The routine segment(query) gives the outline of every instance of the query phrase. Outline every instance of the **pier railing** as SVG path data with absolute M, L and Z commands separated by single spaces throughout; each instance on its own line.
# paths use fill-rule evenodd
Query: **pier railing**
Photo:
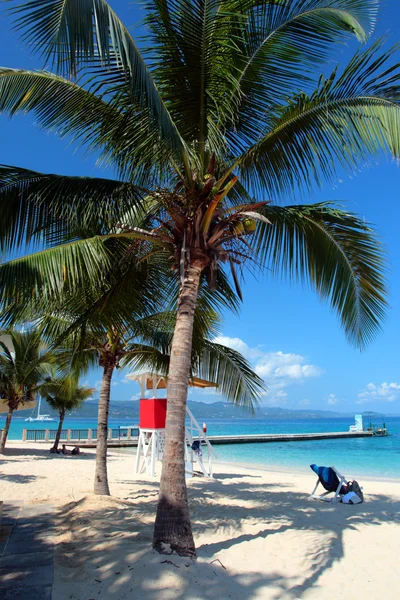
M 86 429 L 75 429 L 69 428 L 61 431 L 60 441 L 67 442 L 86 442 L 90 443 L 97 440 L 97 429 L 90 428 Z M 42 441 L 47 442 L 54 441 L 56 436 L 57 430 L 55 429 L 23 429 L 22 441 L 34 441 L 32 442 Z M 137 439 L 139 428 L 135 426 L 133 427 L 109 428 L 107 438 L 109 441 L 122 440 L 127 440 Z

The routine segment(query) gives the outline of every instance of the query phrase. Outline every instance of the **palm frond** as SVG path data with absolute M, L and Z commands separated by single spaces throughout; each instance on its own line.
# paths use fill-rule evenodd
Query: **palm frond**
M 32 241 L 55 243 L 73 238 L 106 234 L 119 222 L 126 222 L 127 214 L 132 221 L 135 216 L 140 221 L 146 213 L 149 204 L 143 200 L 144 194 L 143 190 L 131 184 L 108 179 L 45 174 L 13 166 L 0 165 L 0 244 L 3 250 L 9 250 Z
M 134 343 L 136 344 L 131 344 L 125 355 L 121 361 L 121 367 L 139 371 L 142 370 L 147 370 L 161 375 L 168 376 L 169 362 L 170 358 L 169 354 L 160 350 L 152 344 Z
M 79 381 L 74 375 L 49 377 L 39 388 L 40 393 L 50 407 L 54 410 L 73 410 L 81 407 L 84 401 L 88 399 L 92 396 L 94 389 L 79 385 Z
M 194 374 L 202 378 L 215 383 L 218 385 L 218 391 L 230 401 L 237 405 L 248 409 L 253 413 L 255 407 L 259 404 L 261 396 L 266 389 L 263 381 L 252 369 L 249 363 L 241 354 L 234 350 L 217 343 L 209 341 L 205 341 L 202 353 L 197 359 Z
M 194 352 L 192 360 L 192 375 L 217 384 L 217 392 L 219 392 L 229 401 L 252 412 L 259 403 L 262 394 L 266 389 L 263 381 L 253 370 L 245 358 L 236 351 L 224 346 L 204 339 L 200 355 Z M 122 366 L 140 370 L 145 369 L 168 376 L 170 354 L 150 344 L 133 344 L 122 361 Z
M 224 87 L 224 79 L 230 79 L 231 75 L 227 68 L 227 53 L 232 42 L 227 34 L 220 11 L 221 0 L 196 0 L 189 2 L 182 0 L 152 0 L 145 3 L 147 14 L 145 22 L 150 31 L 148 56 L 157 85 L 162 91 L 163 97 L 184 139 L 188 142 L 196 139 L 196 151 L 199 156 L 200 168 L 203 173 L 206 165 L 205 155 L 207 147 L 216 152 L 225 146 L 224 133 L 217 127 L 218 111 L 218 97 Z M 220 32 L 218 37 L 214 36 L 215 31 Z
M 238 159 L 238 166 L 244 183 L 250 188 L 261 188 L 268 193 L 290 194 L 295 187 L 310 189 L 314 180 L 320 182 L 321 178 L 330 179 L 334 176 L 338 165 L 354 171 L 359 165 L 385 149 L 394 157 L 400 157 L 400 64 L 387 66 L 387 62 L 397 50 L 397 46 L 384 53 L 378 52 L 381 46 L 379 42 L 372 47 L 356 54 L 342 74 L 338 75 L 335 71 L 329 79 L 322 78 L 318 87 L 312 95 L 300 94 L 292 98 L 288 104 L 270 115 L 267 125 L 267 133 Z
M 336 208 L 327 202 L 318 204 L 282 207 L 269 205 L 262 210 L 273 225 L 259 224 L 257 233 L 254 240 L 254 247 L 264 266 L 268 266 L 274 274 L 285 273 L 292 279 L 305 281 L 313 286 L 321 297 L 328 301 L 339 316 L 349 341 L 362 349 L 379 330 L 387 305 L 387 292 L 385 278 L 385 264 L 383 248 L 371 226 L 355 215 Z
M 45 377 L 52 375 L 55 363 L 54 356 L 35 329 L 30 329 L 23 332 L 12 329 L 1 332 L 9 337 L 9 344 L 0 343 L 0 390 L 8 396 L 14 396 L 20 403 L 30 399 L 32 394 Z
M 81 68 L 89 72 L 91 85 L 117 104 L 123 95 L 129 94 L 130 103 L 138 118 L 147 119 L 149 128 L 159 132 L 159 141 L 165 140 L 173 148 L 184 163 L 188 160 L 188 154 L 181 137 L 139 49 L 128 31 L 111 7 L 103 0 L 32 0 L 14 7 L 10 12 L 15 16 L 15 28 L 21 32 L 23 41 L 42 55 L 46 64 L 50 62 L 56 68 L 58 73 L 67 77 L 74 77 Z
M 0 71 L 0 112 L 11 115 L 22 113 L 33 112 L 41 126 L 48 130 L 56 132 L 58 136 L 63 137 L 67 135 L 97 150 L 109 151 L 117 147 L 117 140 L 123 134 L 126 127 L 126 119 L 123 113 L 100 98 L 72 81 L 45 71 L 36 72 L 2 67 Z
M 42 300 L 56 306 L 56 300 L 61 301 L 64 292 L 72 289 L 79 291 L 92 288 L 97 289 L 104 272 L 108 272 L 110 268 L 110 257 L 106 247 L 99 239 L 93 239 L 76 241 L 0 264 L 0 302 L 3 307 L 3 319 L 23 317 L 26 309 L 25 305 L 36 298 L 38 303 Z
M 237 62 L 236 84 L 231 94 L 226 94 L 223 102 L 229 106 L 220 112 L 234 112 L 233 128 L 227 136 L 231 144 L 242 146 L 255 139 L 263 130 L 263 124 L 270 111 L 285 98 L 315 82 L 316 67 L 329 59 L 333 44 L 354 35 L 363 43 L 371 32 L 376 20 L 378 5 L 377 0 L 294 0 L 290 2 L 261 2 L 257 0 L 237 2 L 227 0 L 221 4 L 225 10 L 237 4 L 247 16 L 241 37 L 236 31 L 238 50 L 243 58 Z

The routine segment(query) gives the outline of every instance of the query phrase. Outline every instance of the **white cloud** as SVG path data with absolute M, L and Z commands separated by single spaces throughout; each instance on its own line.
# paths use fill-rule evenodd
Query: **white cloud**
M 300 407 L 301 406 L 309 406 L 311 403 L 311 401 L 307 399 L 304 399 L 299 402 Z
M 266 353 L 256 361 L 255 369 L 258 374 L 267 380 L 272 377 L 273 379 L 292 380 L 302 381 L 307 378 L 316 377 L 322 375 L 322 370 L 315 365 L 305 364 L 306 358 L 300 355 L 278 351 Z
M 333 406 L 334 405 L 338 404 L 340 401 L 336 396 L 335 394 L 330 394 L 328 397 L 327 402 L 328 404 Z
M 116 381 L 112 381 L 111 384 L 112 387 L 118 386 L 119 384 L 120 383 Z
M 400 395 L 400 383 L 396 383 L 394 382 L 390 383 L 384 382 L 379 385 L 375 385 L 375 384 L 371 382 L 358 394 L 358 400 L 355 402 L 358 404 L 363 404 L 376 401 L 388 402 L 392 402 L 398 399 Z
M 225 345 L 243 354 L 251 363 L 257 374 L 264 379 L 268 387 L 268 393 L 265 397 L 264 403 L 270 405 L 281 405 L 286 403 L 287 399 L 287 393 L 284 389 L 290 385 L 303 383 L 307 379 L 318 377 L 323 373 L 322 369 L 317 366 L 307 363 L 306 357 L 292 353 L 285 353 L 281 351 L 275 352 L 267 352 L 259 346 L 252 348 L 239 338 L 233 338 L 226 336 L 219 336 L 214 341 Z
M 264 355 L 263 350 L 259 347 L 252 348 L 247 345 L 244 341 L 239 338 L 234 338 L 226 336 L 219 336 L 214 339 L 214 342 L 227 346 L 239 352 L 246 358 L 249 360 L 253 360 Z
M 121 381 L 121 383 L 126 384 L 132 384 L 130 383 L 134 382 L 126 377 L 124 377 Z

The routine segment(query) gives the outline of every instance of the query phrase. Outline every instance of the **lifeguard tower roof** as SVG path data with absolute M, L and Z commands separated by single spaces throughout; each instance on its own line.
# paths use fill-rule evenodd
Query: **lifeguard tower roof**
M 164 375 L 151 372 L 142 372 L 138 371 L 127 375 L 127 378 L 137 382 L 142 385 L 144 385 L 146 390 L 161 389 L 167 389 L 168 383 L 168 377 Z M 208 388 L 218 387 L 217 383 L 212 382 L 196 377 L 194 377 L 189 380 L 189 386 L 203 389 Z

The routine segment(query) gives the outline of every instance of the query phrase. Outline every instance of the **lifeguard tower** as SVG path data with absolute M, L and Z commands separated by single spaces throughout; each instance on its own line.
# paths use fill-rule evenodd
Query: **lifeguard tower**
M 156 462 L 162 462 L 164 446 L 167 403 L 167 398 L 157 398 L 157 391 L 167 389 L 168 381 L 166 376 L 149 372 L 127 374 L 128 378 L 139 383 L 141 390 L 139 425 L 139 435 L 136 459 L 135 472 L 139 474 L 146 472 L 149 476 L 156 476 Z M 205 424 L 201 428 L 188 406 L 186 406 L 186 411 L 189 421 L 185 428 L 185 470 L 188 477 L 193 476 L 196 461 L 203 476 L 212 478 L 212 456 L 218 458 L 207 437 Z M 195 377 L 189 381 L 189 386 L 203 389 L 217 387 L 217 384 Z M 147 390 L 153 390 L 153 398 L 145 397 Z M 203 458 L 203 448 L 207 456 Z

